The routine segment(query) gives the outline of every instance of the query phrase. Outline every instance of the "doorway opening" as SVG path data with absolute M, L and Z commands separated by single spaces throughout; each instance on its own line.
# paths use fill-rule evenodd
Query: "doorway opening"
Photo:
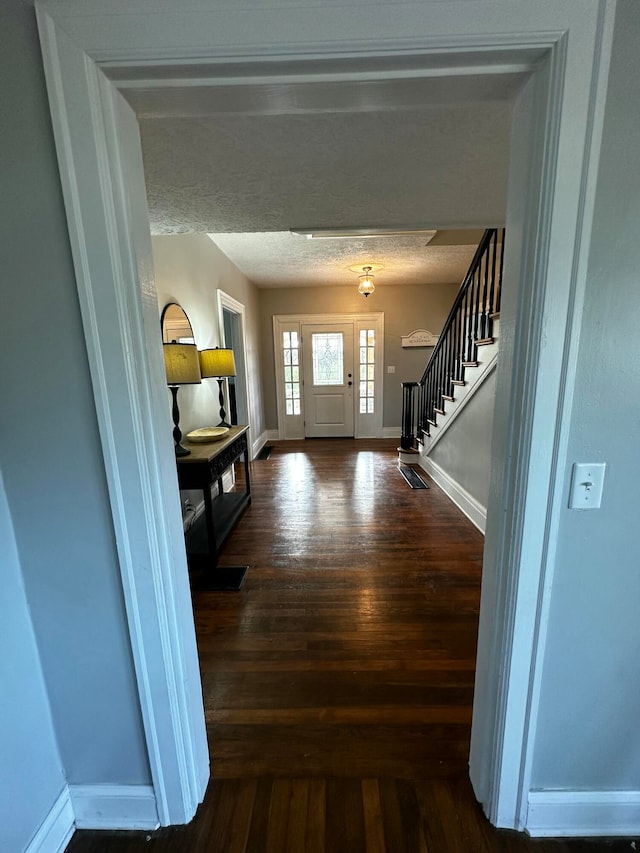
M 223 291 L 217 290 L 217 299 L 221 344 L 233 350 L 236 363 L 236 376 L 228 378 L 229 405 L 232 424 L 251 424 L 248 407 L 247 379 L 245 331 L 245 306 Z M 251 439 L 248 444 L 251 448 Z
M 278 438 L 285 439 L 342 437 L 383 438 L 383 413 L 384 315 L 381 311 L 365 314 L 277 315 L 273 317 L 273 337 L 278 419 Z
M 200 31 L 186 26 L 179 55 L 171 38 L 175 22 L 156 15 L 154 32 L 167 33 L 159 43 L 131 41 L 128 16 L 93 17 L 89 41 L 84 16 L 37 7 L 82 311 L 123 579 L 123 589 L 154 789 L 162 823 L 180 822 L 194 805 L 208 773 L 195 650 L 190 642 L 188 587 L 175 570 L 183 564 L 174 507 L 165 495 L 176 481 L 171 448 L 154 435 L 154 424 L 167 421 L 160 342 L 149 347 L 158 317 L 150 278 L 149 228 L 137 125 L 119 90 L 137 91 L 158 105 L 165 80 L 177 104 L 181 84 L 198 98 L 190 79 L 196 66 L 202 91 L 235 75 L 245 62 L 270 92 L 279 73 L 302 85 L 312 74 L 331 73 L 359 83 L 368 68 L 385 84 L 412 69 L 434 80 L 447 71 L 458 87 L 479 79 L 479 67 L 497 78 L 520 73 L 528 79 L 516 96 L 507 229 L 520 237 L 509 243 L 504 271 L 515 285 L 508 316 L 513 325 L 511 370 L 499 371 L 499 384 L 506 396 L 497 413 L 503 442 L 498 482 L 505 502 L 495 502 L 495 523 L 487 535 L 495 574 L 483 595 L 479 649 L 483 663 L 474 712 L 479 744 L 471 761 L 479 769 L 478 790 L 494 821 L 503 826 L 526 826 L 532 731 L 536 731 L 531 699 L 542 651 L 545 568 L 552 568 L 561 501 L 560 480 L 566 459 L 562 427 L 573 387 L 564 372 L 579 336 L 585 264 L 590 238 L 591 189 L 595 183 L 601 115 L 597 107 L 606 82 L 609 31 L 587 11 L 546 7 L 535 20 L 516 9 L 496 35 L 489 20 L 467 22 L 463 35 L 446 4 L 434 9 L 427 37 L 421 8 L 409 46 L 402 35 L 389 36 L 387 7 L 372 7 L 371 36 L 364 38 L 339 6 L 333 9 L 331 31 L 322 33 L 310 66 L 305 46 L 286 44 L 281 26 L 263 30 L 249 59 L 237 54 L 230 71 L 227 32 L 212 27 L 205 52 Z M 537 423 L 555 424 L 555 431 L 534 430 Z M 540 525 L 540 508 L 545 509 L 547 524 Z M 563 240 L 552 239 L 556 232 L 561 223 Z M 144 73 L 154 78 L 147 88 Z

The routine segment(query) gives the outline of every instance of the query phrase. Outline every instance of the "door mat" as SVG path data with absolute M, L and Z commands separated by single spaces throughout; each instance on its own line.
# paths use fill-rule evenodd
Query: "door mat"
M 262 448 L 256 459 L 261 461 L 265 461 L 269 459 L 271 454 L 272 447 L 267 445 Z
M 429 487 L 414 468 L 405 464 L 400 464 L 399 467 L 400 472 L 405 480 L 412 489 L 428 489 Z

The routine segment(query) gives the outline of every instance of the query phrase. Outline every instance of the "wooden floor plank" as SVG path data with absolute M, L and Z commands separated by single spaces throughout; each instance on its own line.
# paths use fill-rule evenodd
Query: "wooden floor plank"
M 305 853 L 325 853 L 326 847 L 326 780 L 322 778 L 312 778 L 309 783 L 309 791 L 306 840 L 304 849 Z
M 362 779 L 362 792 L 366 846 L 367 853 L 385 853 L 386 849 L 379 784 L 377 779 Z
M 338 853 L 594 853 L 629 850 L 629 841 L 532 840 L 521 834 L 496 830 L 484 819 L 467 777 L 483 546 L 482 536 L 433 482 L 429 490 L 411 490 L 397 470 L 397 440 L 335 440 L 276 442 L 268 460 L 251 463 L 253 499 L 223 548 L 221 565 L 249 564 L 245 585 L 239 592 L 193 592 L 193 603 L 213 773 L 205 800 L 191 825 L 144 833 L 77 832 L 69 846 L 70 853 Z M 243 482 L 243 465 L 238 465 L 238 484 Z

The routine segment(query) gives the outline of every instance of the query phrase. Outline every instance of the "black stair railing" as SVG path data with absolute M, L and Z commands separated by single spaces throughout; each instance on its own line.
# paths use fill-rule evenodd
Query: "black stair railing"
M 504 229 L 487 229 L 483 236 L 419 383 L 403 383 L 403 402 L 401 448 L 407 450 L 415 447 L 416 440 L 422 442 L 424 434 L 430 435 L 430 427 L 437 424 L 437 416 L 444 413 L 444 401 L 453 399 L 455 386 L 463 384 L 465 367 L 477 365 L 477 346 L 492 342 L 493 322 L 500 309 L 504 238 Z M 417 403 L 414 398 L 417 388 Z

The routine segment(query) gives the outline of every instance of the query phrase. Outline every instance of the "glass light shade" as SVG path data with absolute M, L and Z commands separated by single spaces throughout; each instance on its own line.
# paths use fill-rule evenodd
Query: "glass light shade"
M 233 350 L 226 348 L 213 348 L 203 350 L 199 352 L 200 367 L 201 374 L 203 378 L 236 376 L 236 369 Z
M 366 297 L 367 296 L 372 293 L 375 289 L 374 280 L 373 282 L 374 276 L 368 273 L 367 274 L 359 276 L 358 292 Z
M 165 343 L 163 347 L 167 385 L 197 384 L 201 382 L 201 376 L 199 367 L 198 352 L 195 344 L 172 343 Z

